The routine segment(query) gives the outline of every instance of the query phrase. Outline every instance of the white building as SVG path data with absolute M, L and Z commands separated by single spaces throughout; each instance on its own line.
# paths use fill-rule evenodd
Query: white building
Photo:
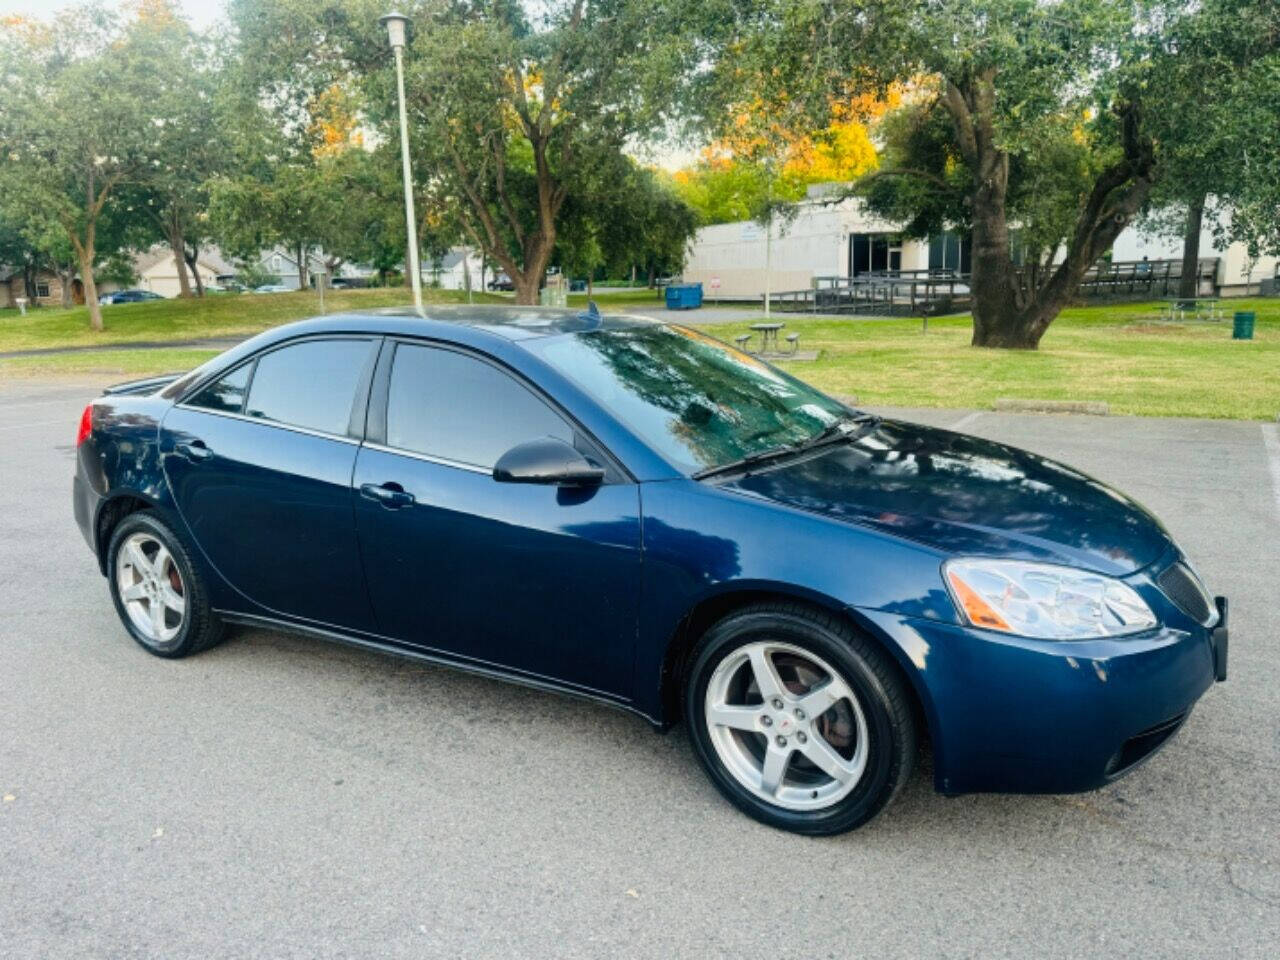
M 771 294 L 812 288 L 816 278 L 831 277 L 851 278 L 863 273 L 889 271 L 950 271 L 966 275 L 970 271 L 969 238 L 949 232 L 926 240 L 902 239 L 899 226 L 868 213 L 859 198 L 823 203 L 821 187 L 811 188 L 810 198 L 796 205 L 792 219 L 776 218 L 771 231 L 753 221 L 712 225 L 699 230 L 691 244 L 683 273 L 684 282 L 702 282 L 706 298 L 760 299 L 768 288 Z M 1280 259 L 1268 256 L 1251 263 L 1242 243 L 1219 250 L 1208 230 L 1202 238 L 1200 256 L 1203 260 L 1218 258 L 1216 288 L 1223 296 L 1257 293 L 1260 282 L 1278 276 Z M 1113 248 L 1113 261 L 1180 259 L 1181 241 L 1146 238 L 1133 226 L 1121 233 Z
M 469 279 L 471 289 L 475 291 L 483 290 L 482 273 L 483 261 L 479 252 L 467 247 L 455 247 L 438 260 L 427 260 L 422 265 L 423 283 L 447 290 L 465 290 Z

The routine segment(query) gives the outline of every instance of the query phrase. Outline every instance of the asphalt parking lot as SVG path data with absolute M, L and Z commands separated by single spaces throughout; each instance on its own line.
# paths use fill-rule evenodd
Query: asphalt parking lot
M 604 707 L 272 632 L 240 631 L 215 651 L 174 663 L 150 657 L 126 636 L 71 515 L 69 494 L 76 420 L 94 385 L 33 381 L 0 384 L 0 955 L 9 958 L 106 957 L 932 957 L 1275 957 L 1280 934 L 1280 443 L 1275 424 L 915 411 L 903 415 L 1012 442 L 1065 460 L 1135 495 L 1160 515 L 1216 590 L 1232 598 L 1231 680 L 1211 690 L 1170 746 L 1131 776 L 1098 793 L 1065 797 L 935 796 L 924 765 L 895 806 L 863 830 L 835 839 L 809 840 L 758 826 L 726 805 L 697 768 L 683 730 L 657 737 L 641 720 Z

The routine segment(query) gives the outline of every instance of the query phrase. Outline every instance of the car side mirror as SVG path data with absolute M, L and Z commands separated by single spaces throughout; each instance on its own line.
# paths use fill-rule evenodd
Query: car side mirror
M 577 449 L 564 441 L 552 438 L 544 438 L 519 444 L 505 453 L 495 464 L 492 477 L 498 482 L 577 486 L 600 484 L 605 474 L 604 468 L 591 464 Z

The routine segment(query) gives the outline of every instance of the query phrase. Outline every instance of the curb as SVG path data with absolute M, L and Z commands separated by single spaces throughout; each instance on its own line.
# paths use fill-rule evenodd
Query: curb
M 1093 401 L 1042 400 L 1013 398 L 999 398 L 994 401 L 993 410 L 1001 412 L 1059 413 L 1105 416 L 1109 415 L 1109 404 L 1105 402 Z

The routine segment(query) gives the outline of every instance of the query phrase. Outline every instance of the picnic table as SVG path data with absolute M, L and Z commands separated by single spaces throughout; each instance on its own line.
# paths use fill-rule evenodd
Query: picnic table
M 1170 320 L 1185 320 L 1189 315 L 1195 319 L 1222 320 L 1224 316 L 1219 297 L 1184 297 L 1164 299 L 1161 311 L 1161 316 Z
M 780 353 L 778 342 L 778 332 L 785 327 L 785 323 L 779 322 L 762 323 L 750 324 L 750 329 L 759 332 L 762 338 L 760 354 Z

